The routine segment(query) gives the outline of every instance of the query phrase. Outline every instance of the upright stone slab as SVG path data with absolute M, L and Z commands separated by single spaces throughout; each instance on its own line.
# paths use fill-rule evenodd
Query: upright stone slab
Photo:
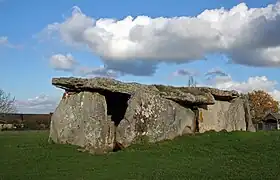
M 229 108 L 230 104 L 230 102 L 224 101 L 216 101 L 214 105 L 209 105 L 208 104 L 207 109 L 199 108 L 199 132 L 201 133 L 212 130 L 216 131 L 220 131 L 226 128 L 226 121 L 225 114 Z
M 247 129 L 246 119 L 244 107 L 244 102 L 242 98 L 237 98 L 233 100 L 232 101 L 228 109 L 225 113 L 225 130 L 230 131 L 246 131 Z
M 244 104 L 245 117 L 247 125 L 247 131 L 252 132 L 256 132 L 256 129 L 253 123 L 251 114 L 250 109 L 248 96 L 247 95 L 243 95 L 244 102 L 243 106 Z
M 167 139 L 172 139 L 185 133 L 191 133 L 194 126 L 193 124 L 195 116 L 193 112 L 189 109 L 185 108 L 174 102 L 160 97 L 159 95 L 142 91 L 138 91 L 131 97 L 128 103 L 128 107 L 123 120 L 122 120 L 117 128 L 117 141 L 126 147 L 134 143 L 138 143 L 143 140 L 151 142 L 155 142 Z
M 230 102 L 226 101 L 216 101 L 214 105 L 209 105 L 208 104 L 207 109 L 200 108 L 199 111 L 199 132 L 203 133 L 203 132 L 212 130 L 219 131 L 223 130 L 230 131 L 248 131 L 246 130 L 254 131 L 254 127 L 252 127 L 252 122 L 250 116 L 246 110 L 245 112 L 244 103 L 244 99 L 240 97 L 238 97 Z
M 112 122 L 107 118 L 107 107 L 105 97 L 98 93 L 84 92 L 73 94 L 62 99 L 52 116 L 51 122 L 49 139 L 57 143 L 77 145 L 93 152 L 100 153 L 112 150 L 113 149 L 114 135 L 114 126 Z

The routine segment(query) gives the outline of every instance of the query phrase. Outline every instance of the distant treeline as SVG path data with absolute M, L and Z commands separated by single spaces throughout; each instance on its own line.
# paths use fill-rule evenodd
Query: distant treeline
M 52 113 L 46 114 L 18 114 L 20 113 L 6 114 L 0 113 L 0 118 L 1 130 L 44 130 L 49 129 Z M 6 127 L 11 127 L 12 124 L 12 128 L 8 128 Z

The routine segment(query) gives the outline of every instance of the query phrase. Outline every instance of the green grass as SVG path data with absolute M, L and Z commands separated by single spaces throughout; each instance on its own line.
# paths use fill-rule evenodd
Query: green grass
M 47 144 L 48 133 L 43 131 L 35 131 L 33 132 L 0 132 L 0 180 L 7 180 L 97 180 L 108 179 L 117 180 L 134 179 L 145 180 L 164 179 L 169 180 L 178 179 L 182 180 L 193 179 L 197 180 L 204 179 L 251 179 L 253 180 L 280 179 L 280 132 L 263 132 L 251 133 L 247 132 L 221 133 L 209 133 L 193 136 L 180 137 L 173 141 L 167 141 L 151 145 L 142 145 L 134 146 L 123 151 L 102 156 L 96 156 L 76 151 L 77 147 L 67 145 Z

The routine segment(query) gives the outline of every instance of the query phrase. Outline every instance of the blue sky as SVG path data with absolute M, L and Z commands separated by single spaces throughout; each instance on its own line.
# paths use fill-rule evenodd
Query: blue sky
M 77 36 L 85 32 L 79 32 L 74 23 L 63 26 L 63 22 L 72 17 L 73 6 L 80 16 L 84 15 L 97 21 L 101 18 L 115 19 L 119 22 L 128 16 L 147 16 L 149 20 L 163 17 L 171 22 L 173 17 L 196 17 L 208 8 L 214 11 L 223 7 L 226 11 L 243 2 L 250 8 L 265 8 L 269 3 L 275 6 L 274 12 L 266 12 L 280 14 L 276 0 L 249 0 L 245 1 L 233 0 L 188 0 L 167 1 L 153 0 L 131 1 L 125 0 L 121 1 L 69 0 L 56 1 L 52 0 L 45 1 L 31 0 L 26 1 L 12 0 L 1 0 L 0 5 L 0 19 L 1 23 L 0 34 L 0 87 L 15 96 L 19 102 L 19 111 L 24 112 L 47 112 L 54 108 L 62 92 L 51 85 L 51 78 L 62 76 L 84 76 L 84 74 L 71 71 L 60 64 L 60 68 L 56 66 L 58 58 L 64 58 L 64 62 L 71 59 L 79 64 L 83 69 L 87 68 L 87 75 L 95 76 L 101 74 L 94 70 L 105 63 L 106 67 L 99 71 L 105 72 L 110 69 L 118 74 L 118 79 L 125 81 L 135 81 L 143 83 L 157 83 L 176 85 L 186 85 L 188 81 L 187 73 L 200 72 L 195 77 L 199 84 L 228 89 L 236 89 L 242 91 L 247 91 L 260 88 L 268 91 L 276 98 L 280 98 L 279 88 L 280 72 L 280 55 L 276 53 L 259 59 L 259 54 L 246 54 L 246 43 L 250 42 L 250 37 L 238 35 L 234 42 L 242 40 L 240 48 L 235 48 L 239 43 L 222 49 L 210 44 L 214 41 L 210 35 L 206 38 L 207 30 L 202 27 L 197 30 L 193 30 L 195 24 L 190 24 L 191 28 L 188 36 L 194 32 L 203 33 L 191 38 L 182 40 L 185 35 L 179 35 L 181 31 L 175 32 L 179 26 L 184 29 L 189 28 L 187 24 L 182 23 L 176 26 L 169 25 L 169 34 L 162 34 L 168 30 L 160 30 L 161 38 L 170 38 L 167 42 L 172 42 L 179 50 L 171 49 L 172 46 L 164 45 L 162 50 L 157 43 L 152 43 L 159 49 L 170 53 L 166 59 L 164 53 L 159 57 L 154 51 L 146 56 L 140 52 L 131 56 L 129 47 L 124 39 L 119 41 L 122 47 L 121 51 L 113 50 L 111 54 L 107 53 L 106 49 L 99 49 L 93 45 L 95 41 L 93 36 L 88 35 L 87 39 Z M 261 28 L 252 28 L 257 30 L 252 33 L 252 37 L 262 36 L 257 46 L 266 49 L 265 43 L 274 48 L 280 47 L 280 40 L 274 43 L 264 42 L 263 39 L 275 39 L 270 37 L 268 29 L 279 30 L 279 20 L 275 19 L 263 24 Z M 200 49 L 202 44 L 208 47 L 201 48 L 203 58 L 189 55 L 191 51 L 182 52 L 184 59 L 171 54 L 181 53 L 180 48 L 192 49 L 192 43 L 198 43 Z M 153 25 L 143 27 L 142 35 L 136 35 L 143 42 L 149 42 L 156 37 L 151 35 L 143 36 L 143 32 L 155 29 Z M 230 19 L 237 29 L 233 31 L 235 33 L 240 30 L 240 34 L 248 28 L 234 19 Z M 152 69 L 150 61 L 157 67 L 155 72 L 145 74 L 145 70 Z M 58 29 L 51 31 L 46 27 L 56 22 L 60 25 L 54 26 Z M 145 65 L 132 68 L 139 58 Z M 206 72 L 213 78 L 208 82 L 205 77 Z M 115 31 L 126 30 L 129 24 Z M 172 36 L 176 33 L 177 43 Z M 116 32 L 115 36 L 119 37 L 120 32 Z M 262 32 L 257 31 L 268 26 Z M 226 34 L 229 29 L 220 32 Z M 74 43 L 81 43 L 78 48 Z M 163 61 L 163 63 L 153 63 L 156 61 Z M 121 60 L 116 56 L 121 54 Z M 121 62 L 116 67 L 115 62 Z M 211 17 L 211 13 L 204 18 Z M 147 47 L 143 52 L 149 51 Z M 222 56 L 214 53 L 222 53 Z M 222 76 L 220 72 L 227 74 Z M 80 21 L 79 27 L 83 25 Z M 202 40 L 197 38 L 203 36 Z M 66 57 L 67 53 L 72 55 Z M 122 62 L 131 62 L 130 64 Z

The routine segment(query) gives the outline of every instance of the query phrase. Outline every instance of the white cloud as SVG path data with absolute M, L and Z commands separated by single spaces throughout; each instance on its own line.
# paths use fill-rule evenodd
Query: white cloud
M 232 81 L 232 77 L 230 75 L 226 76 L 220 76 L 218 75 L 214 77 L 212 76 L 210 79 L 208 76 L 207 80 L 212 84 L 222 84 L 227 83 Z
M 44 94 L 41 94 L 41 95 L 34 97 L 36 98 L 32 98 L 25 100 L 17 100 L 16 102 L 16 106 L 20 114 L 21 113 L 49 113 L 54 111 L 58 104 L 60 99 L 58 98 L 48 96 Z
M 280 90 L 272 90 L 274 91 L 270 92 L 270 96 L 271 94 L 274 98 L 276 100 L 280 101 Z
M 230 75 L 219 68 L 214 68 L 205 73 L 204 76 L 206 79 L 206 83 L 200 83 L 196 85 L 201 87 L 206 86 L 207 86 L 225 90 L 235 90 L 241 93 L 247 93 L 256 90 L 262 90 L 267 92 L 271 95 L 272 95 L 275 100 L 280 101 L 280 89 L 277 89 L 278 82 L 273 80 L 269 80 L 266 76 L 258 76 L 250 77 L 245 81 L 241 81 L 241 82 L 233 80 L 233 79 Z M 189 75 L 189 71 L 183 71 L 183 73 L 180 73 L 181 70 L 176 70 L 173 74 L 184 76 Z
M 74 57 L 69 53 L 65 55 L 61 54 L 56 54 L 51 56 L 50 59 L 50 64 L 53 69 L 60 71 L 67 71 L 71 72 L 75 75 L 86 77 L 110 77 L 115 78 L 119 77 L 122 73 L 119 72 L 108 68 L 104 66 L 96 67 L 85 67 L 78 65 L 78 64 Z
M 50 64 L 52 67 L 53 68 L 57 70 L 70 71 L 72 71 L 77 63 L 73 56 L 70 54 L 62 55 L 64 54 L 55 54 L 50 57 Z
M 224 81 L 223 83 L 218 83 L 217 82 L 216 87 L 223 89 L 234 89 L 241 92 L 247 92 L 255 90 L 257 90 L 272 91 L 275 87 L 277 84 L 277 82 L 275 81 L 267 80 L 269 79 L 265 76 L 256 76 L 254 77 L 249 77 L 247 81 L 239 82 L 231 80 L 233 79 L 228 79 L 228 81 Z
M 248 8 L 244 2 L 228 10 L 224 8 L 204 11 L 195 17 L 176 17 L 168 18 L 162 17 L 152 18 L 145 16 L 139 16 L 134 18 L 129 16 L 121 20 L 111 19 L 107 18 L 95 19 L 84 14 L 78 7 L 74 7 L 71 17 L 67 18 L 64 22 L 56 22 L 47 26 L 43 31 L 50 36 L 56 34 L 66 43 L 72 45 L 83 45 L 89 47 L 93 53 L 101 57 L 108 68 L 136 75 L 152 75 L 155 71 L 158 63 L 161 62 L 183 63 L 195 60 L 205 59 L 206 55 L 214 53 L 222 53 L 229 57 L 232 62 L 250 66 L 280 66 L 280 38 L 279 34 L 280 28 L 280 1 L 263 8 Z
M 276 86 L 279 83 L 276 81 L 270 80 L 265 76 L 261 76 L 249 77 L 247 81 L 237 82 L 239 81 L 235 81 L 230 77 L 232 76 L 218 76 L 214 78 L 214 80 L 211 86 L 212 86 L 219 89 L 230 90 L 235 90 L 239 92 L 244 93 L 250 92 L 256 90 L 262 90 L 267 92 L 271 95 L 272 95 L 275 100 L 280 101 L 280 90 L 277 89 Z

